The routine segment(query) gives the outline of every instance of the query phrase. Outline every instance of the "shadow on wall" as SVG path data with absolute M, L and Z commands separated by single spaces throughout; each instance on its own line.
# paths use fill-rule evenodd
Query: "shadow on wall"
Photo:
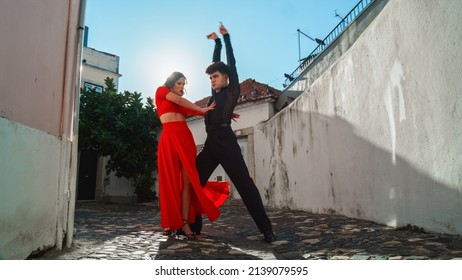
M 290 107 L 260 127 L 270 144 L 271 154 L 269 159 L 272 179 L 265 191 L 268 204 L 278 206 L 293 206 L 318 212 L 336 212 L 347 216 L 370 220 L 387 225 L 400 227 L 409 224 L 416 225 L 430 231 L 444 232 L 454 234 L 462 234 L 462 197 L 459 191 L 433 179 L 431 175 L 415 167 L 403 157 L 396 155 L 366 140 L 357 134 L 351 124 L 341 118 L 341 108 L 336 108 L 336 116 L 332 117 L 312 112 L 303 112 Z M 288 202 L 294 205 L 283 205 Z M 297 181 L 303 183 L 297 185 Z

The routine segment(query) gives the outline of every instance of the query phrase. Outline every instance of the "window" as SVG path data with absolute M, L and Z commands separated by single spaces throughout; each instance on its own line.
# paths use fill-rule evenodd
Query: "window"
M 84 82 L 84 88 L 85 90 L 89 90 L 96 89 L 94 90 L 98 93 L 102 93 L 103 89 L 103 87 L 98 85 L 93 84 L 88 82 Z

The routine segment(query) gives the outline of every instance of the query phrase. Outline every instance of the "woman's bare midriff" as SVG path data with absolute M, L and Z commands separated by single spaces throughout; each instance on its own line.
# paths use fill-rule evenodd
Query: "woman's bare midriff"
M 185 121 L 185 119 L 183 115 L 179 113 L 173 112 L 168 112 L 161 115 L 160 118 L 161 123 L 165 123 L 179 121 Z

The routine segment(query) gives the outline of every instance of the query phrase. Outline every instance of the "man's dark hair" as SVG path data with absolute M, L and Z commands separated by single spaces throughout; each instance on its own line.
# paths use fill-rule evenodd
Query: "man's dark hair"
M 220 61 L 218 62 L 214 62 L 207 67 L 205 72 L 209 75 L 217 71 L 220 73 L 224 75 L 228 75 L 229 74 L 229 70 L 228 66 L 224 63 Z

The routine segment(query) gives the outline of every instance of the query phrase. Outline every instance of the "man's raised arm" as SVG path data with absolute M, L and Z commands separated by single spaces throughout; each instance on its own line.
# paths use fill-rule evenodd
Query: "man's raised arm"
M 207 38 L 215 41 L 215 45 L 213 55 L 212 62 L 216 62 L 221 61 L 221 53 L 222 45 L 221 40 L 214 31 L 208 35 L 207 34 Z

